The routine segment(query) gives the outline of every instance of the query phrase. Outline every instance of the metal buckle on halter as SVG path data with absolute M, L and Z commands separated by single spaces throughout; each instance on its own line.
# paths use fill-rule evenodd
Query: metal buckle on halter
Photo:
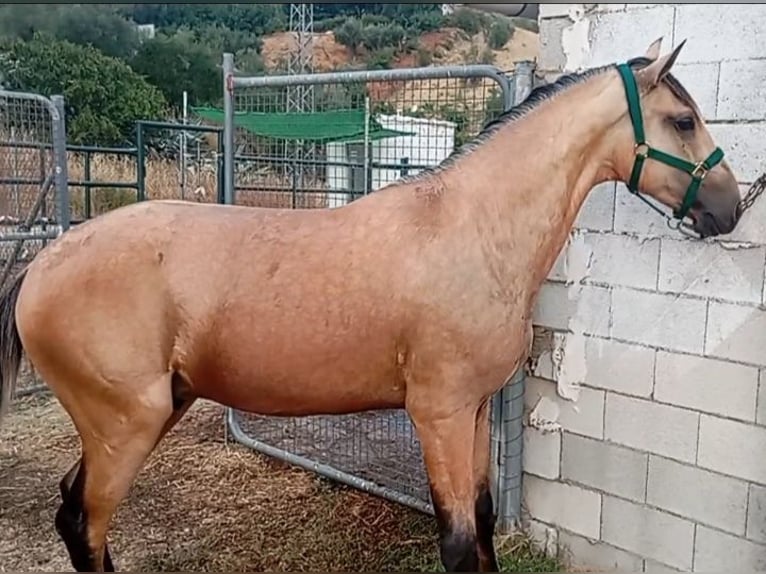
M 707 167 L 704 164 L 704 160 L 697 163 L 691 173 L 693 178 L 703 180 L 706 176 L 709 171 Z
M 642 143 L 636 143 L 634 146 L 634 153 L 635 155 L 644 159 L 648 158 L 649 150 L 650 150 L 650 146 L 648 142 Z

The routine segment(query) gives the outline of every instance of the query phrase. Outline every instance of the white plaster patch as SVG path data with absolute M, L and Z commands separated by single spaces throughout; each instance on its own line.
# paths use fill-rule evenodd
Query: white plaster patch
M 585 336 L 581 333 L 563 335 L 563 341 L 556 354 L 557 362 L 557 369 L 554 375 L 557 382 L 558 395 L 567 400 L 576 401 L 579 397 L 580 385 L 585 382 L 587 374 L 587 366 L 585 358 Z
M 729 250 L 733 250 L 752 249 L 760 247 L 759 245 L 752 243 L 746 242 L 742 242 L 719 240 L 704 240 L 710 243 L 718 243 L 722 249 Z
M 580 385 L 585 382 L 587 374 L 587 366 L 585 358 L 585 327 L 578 318 L 579 313 L 575 313 L 569 320 L 568 327 L 569 333 L 555 334 L 551 356 L 553 380 L 557 382 L 557 394 L 566 400 L 575 401 L 579 398 Z M 583 232 L 575 231 L 570 236 L 566 254 L 564 271 L 568 288 L 568 299 L 573 300 L 579 299 L 582 293 L 583 286 L 582 282 L 588 277 L 593 259 L 593 249 L 587 245 Z
M 530 413 L 528 423 L 530 427 L 535 428 L 544 433 L 551 432 L 559 432 L 562 428 L 558 420 L 560 416 L 560 407 L 555 401 L 545 397 L 541 397 L 536 404 Z
M 562 30 L 561 44 L 565 59 L 564 72 L 570 72 L 581 71 L 586 67 L 590 53 L 590 20 L 586 15 L 585 4 L 571 4 L 568 12 L 568 16 L 572 24 Z
M 566 284 L 578 284 L 588 277 L 593 256 L 593 251 L 587 244 L 585 240 L 584 235 L 581 231 L 577 230 L 570 235 L 566 249 L 563 274 L 564 273 Z

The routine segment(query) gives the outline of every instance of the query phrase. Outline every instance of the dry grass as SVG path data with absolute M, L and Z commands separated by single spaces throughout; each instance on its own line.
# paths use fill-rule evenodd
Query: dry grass
M 189 164 L 184 189 L 181 184 L 181 169 L 176 160 L 157 157 L 147 158 L 146 171 L 146 195 L 148 199 L 179 199 L 207 203 L 217 202 L 218 176 L 217 169 L 211 161 Z M 257 188 L 238 191 L 238 204 L 261 207 L 284 208 L 292 207 L 292 196 L 291 192 L 257 191 L 258 186 L 265 189 L 282 188 L 289 191 L 290 184 L 286 177 L 266 171 L 253 174 L 248 178 L 237 177 L 237 185 Z M 136 181 L 136 161 L 134 157 L 96 154 L 91 157 L 90 181 L 131 183 Z M 123 190 L 107 186 L 91 191 L 92 212 L 94 216 L 135 201 L 136 193 L 132 190 Z M 85 159 L 81 154 L 70 154 L 68 167 L 70 181 L 85 181 Z M 73 212 L 76 217 L 84 217 L 85 191 L 71 186 L 70 190 Z M 313 194 L 301 194 L 301 207 L 327 207 L 326 195 L 320 192 Z
M 118 570 L 133 571 L 439 571 L 435 526 L 432 517 L 320 478 L 225 441 L 221 407 L 209 402 L 198 403 L 160 445 L 135 481 L 133 489 L 115 517 L 109 538 Z M 71 571 L 66 551 L 52 525 L 58 502 L 57 482 L 78 456 L 79 444 L 70 419 L 56 401 L 43 393 L 17 401 L 0 431 L 0 567 L 0 571 Z M 555 562 L 540 556 L 525 539 L 516 537 L 500 541 L 503 570 L 548 572 L 558 568 Z
M 137 162 L 135 156 L 97 153 L 91 155 L 88 178 L 85 154 L 70 152 L 68 156 L 68 176 L 70 182 L 103 182 L 103 187 L 92 188 L 90 192 L 91 217 L 96 216 L 121 206 L 136 202 L 136 189 L 122 189 L 109 184 L 135 184 L 137 180 Z M 218 172 L 212 159 L 188 163 L 185 185 L 182 190 L 181 169 L 176 160 L 154 156 L 146 159 L 146 194 L 148 199 L 180 199 L 208 203 L 217 202 L 218 186 Z M 237 186 L 249 188 L 238 192 L 237 203 L 242 205 L 279 208 L 293 207 L 291 183 L 287 177 L 267 168 L 249 174 L 237 176 Z M 41 165 L 51 165 L 52 159 L 49 153 L 42 154 L 35 149 L 16 149 L 9 153 L 0 153 L 0 178 L 30 179 L 39 181 L 41 173 L 48 173 Z M 40 192 L 40 184 L 0 184 L 0 212 L 16 220 L 25 219 Z M 84 188 L 70 185 L 70 202 L 73 219 L 80 220 L 86 217 L 86 198 L 88 194 Z M 300 193 L 298 207 L 327 207 L 327 197 L 320 182 L 311 186 L 317 193 Z M 50 195 L 44 206 L 43 214 L 53 217 L 55 204 Z M 276 188 L 286 191 L 270 191 Z

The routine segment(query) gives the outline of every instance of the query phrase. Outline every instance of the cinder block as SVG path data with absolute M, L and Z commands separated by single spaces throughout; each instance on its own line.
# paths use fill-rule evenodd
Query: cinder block
M 755 418 L 755 409 L 758 393 L 758 382 L 759 376 L 757 368 L 695 356 L 670 353 L 659 351 L 657 357 L 654 398 L 658 401 L 710 413 L 752 422 Z
M 652 394 L 655 365 L 655 350 L 647 347 L 629 344 L 601 338 L 589 338 L 586 342 L 586 362 L 588 371 L 587 380 L 589 385 L 630 395 L 648 398 Z
M 527 427 L 524 430 L 523 463 L 523 468 L 525 472 L 549 479 L 558 479 L 560 472 L 561 442 L 561 435 L 558 431 L 545 433 L 535 428 Z
M 738 302 L 761 303 L 764 280 L 764 262 L 766 262 L 766 248 L 754 246 L 746 248 L 728 249 L 716 243 L 707 243 L 695 241 L 663 239 L 660 259 L 659 282 L 659 290 L 703 297 L 711 297 Z
M 541 20 L 564 17 L 568 16 L 570 8 L 568 4 L 554 4 L 550 3 L 542 4 L 539 5 L 539 13 L 538 18 Z
M 759 391 L 756 412 L 756 422 L 761 425 L 766 425 L 766 371 L 762 369 L 759 372 Z
M 603 517 L 602 540 L 618 547 L 650 559 L 691 572 L 694 540 L 694 524 L 666 513 L 608 496 L 604 496 L 603 507 Z
M 678 572 L 682 571 L 651 560 L 645 560 L 643 572 L 647 573 L 660 574 Z
M 723 60 L 738 60 L 762 57 L 766 50 L 766 43 L 761 24 L 766 16 L 766 6 L 759 4 L 738 5 L 736 10 L 732 9 L 732 5 L 724 4 L 678 4 L 676 8 L 675 34 L 666 38 L 674 38 L 676 42 L 687 39 L 687 44 L 678 57 L 678 63 L 697 62 L 713 62 Z
M 766 366 L 766 312 L 758 308 L 710 301 L 705 348 L 705 355 L 762 366 Z
M 702 415 L 700 424 L 698 466 L 739 478 L 766 485 L 766 465 L 763 460 L 757 453 L 766 452 L 766 429 L 755 426 L 707 415 Z
M 747 541 L 737 537 L 704 527 L 700 525 L 697 529 L 695 548 L 695 571 L 702 572 L 750 572 L 766 570 L 766 546 Z
M 717 99 L 720 63 L 706 63 L 704 64 L 677 64 L 673 66 L 672 73 L 687 89 L 699 107 L 705 119 L 709 121 L 717 118 Z
M 603 336 L 609 336 L 610 292 L 608 288 L 585 285 L 567 285 L 559 283 L 545 283 L 542 288 L 537 299 L 533 315 L 533 324 L 555 330 L 570 330 L 571 326 L 575 326 L 586 334 L 593 334 Z
M 712 137 L 718 146 L 724 150 L 727 159 L 739 182 L 753 182 L 763 171 L 763 166 L 766 161 L 766 149 L 763 145 L 763 141 L 766 141 L 766 121 L 756 123 L 722 124 L 712 124 L 708 126 Z
M 645 498 L 648 455 L 604 442 L 565 433 L 563 437 L 561 465 L 561 476 L 563 480 L 576 482 L 586 486 L 638 502 L 643 502 Z
M 747 525 L 747 538 L 760 543 L 766 543 L 766 488 L 756 485 L 750 485 Z
M 559 560 L 568 566 L 571 571 L 607 571 L 638 572 L 642 571 L 642 559 L 629 553 L 604 543 L 592 541 L 586 538 L 561 531 L 559 535 Z
M 523 482 L 525 508 L 532 518 L 551 524 L 557 525 L 570 531 L 591 538 L 598 538 L 600 533 L 601 513 L 601 495 L 576 486 L 545 480 L 528 474 Z
M 525 406 L 528 412 L 533 412 L 542 399 L 554 404 L 558 417 L 556 421 L 564 430 L 594 438 L 602 439 L 604 435 L 603 429 L 604 411 L 604 392 L 585 387 L 581 388 L 577 401 L 571 401 L 560 398 L 557 394 L 557 388 L 554 382 L 532 377 L 526 379 L 525 400 Z
M 673 6 L 658 4 L 651 8 L 639 11 L 609 13 L 601 15 L 592 22 L 592 36 L 589 66 L 595 66 L 620 62 L 644 54 L 650 42 L 660 36 L 670 39 L 672 37 L 674 10 Z
M 619 339 L 673 350 L 698 354 L 703 354 L 707 305 L 705 301 L 676 295 L 634 291 L 630 289 L 615 287 L 612 293 L 612 305 L 613 313 L 612 336 Z
M 539 68 L 542 70 L 563 70 L 566 64 L 566 57 L 562 43 L 562 37 L 565 29 L 572 25 L 572 21 L 565 17 L 563 18 L 545 18 L 540 20 L 539 27 Z
M 721 62 L 720 80 L 717 103 L 717 118 L 724 120 L 763 120 L 766 116 L 766 61 L 760 60 L 727 61 Z
M 660 253 L 660 241 L 656 239 L 640 239 L 624 235 L 604 234 L 587 234 L 586 239 L 587 244 L 592 250 L 593 255 L 589 277 L 590 281 L 607 284 L 654 290 L 657 286 L 658 270 L 658 264 Z M 626 261 L 630 261 L 630 265 L 625 265 Z
M 603 231 L 612 231 L 614 216 L 616 186 L 615 182 L 605 182 L 594 187 L 589 193 L 579 213 L 575 222 L 575 227 L 582 230 Z
M 626 4 L 615 4 L 612 3 L 608 4 L 591 4 L 593 12 L 597 13 L 610 12 L 617 12 L 624 11 L 628 5 Z
M 703 523 L 735 534 L 744 535 L 747 511 L 748 491 L 748 483 L 656 456 L 650 456 L 647 493 L 647 503 L 697 522 Z
M 561 250 L 548 275 L 547 279 L 556 282 L 562 282 L 566 281 L 566 264 L 567 246 L 566 244 L 562 250 Z
M 726 243 L 731 242 L 735 244 L 744 243 L 751 243 L 759 245 L 766 245 L 766 200 L 760 197 L 742 216 L 734 232 L 724 238 L 719 238 L 720 243 Z M 740 184 L 740 196 L 744 198 L 750 186 L 745 184 Z
M 679 237 L 679 232 L 670 228 L 662 217 L 627 189 L 624 184 L 618 182 L 616 194 L 614 226 L 615 231 L 621 233 L 627 233 L 651 237 L 666 237 L 675 238 Z M 670 215 L 673 211 L 656 202 L 653 203 Z
M 606 439 L 626 446 L 690 463 L 694 463 L 696 457 L 699 414 L 692 412 L 640 399 L 632 398 L 608 393 L 606 401 L 605 430 Z

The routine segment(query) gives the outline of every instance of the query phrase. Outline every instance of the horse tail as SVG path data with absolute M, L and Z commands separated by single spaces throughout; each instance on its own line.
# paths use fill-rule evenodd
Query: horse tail
M 0 422 L 9 409 L 11 400 L 13 396 L 23 353 L 23 347 L 16 324 L 15 310 L 18 298 L 27 270 L 23 269 L 0 297 Z

